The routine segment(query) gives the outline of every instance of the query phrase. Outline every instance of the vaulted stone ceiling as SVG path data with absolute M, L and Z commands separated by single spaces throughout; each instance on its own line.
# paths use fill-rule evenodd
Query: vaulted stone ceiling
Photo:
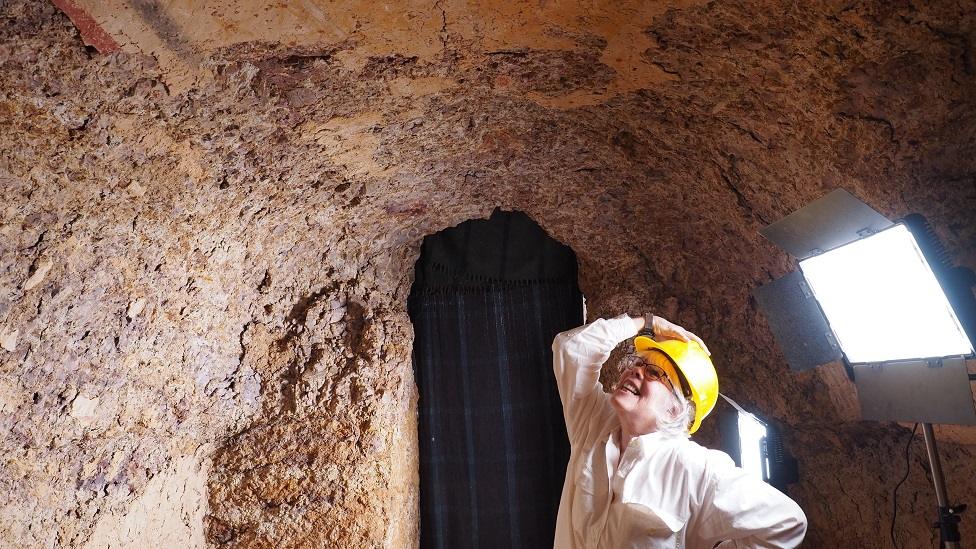
M 836 368 L 791 374 L 750 294 L 752 289 L 793 269 L 792 260 L 760 237 L 758 229 L 840 186 L 893 218 L 917 211 L 928 217 L 958 263 L 976 269 L 976 82 L 973 2 L 545 2 L 285 3 L 56 0 L 55 4 L 13 1 L 0 4 L 0 420 L 4 426 L 0 541 L 13 546 L 410 547 L 417 541 L 416 391 L 410 364 L 412 329 L 404 307 L 422 237 L 500 207 L 522 210 L 577 253 L 590 317 L 654 310 L 698 332 L 715 354 L 725 392 L 781 424 L 800 463 L 801 482 L 790 489 L 810 518 L 809 547 L 887 546 L 894 484 L 903 473 L 907 427 L 858 421 L 852 389 Z M 934 500 L 920 439 L 910 447 L 912 470 L 899 495 L 896 531 L 901 547 L 933 545 Z M 955 428 L 940 432 L 950 497 L 964 501 L 976 491 L 972 432 Z M 714 424 L 695 437 L 706 445 L 718 442 Z M 926 329 L 906 319 L 906 337 L 923 337 Z M 972 517 L 963 517 L 963 539 L 976 539 Z

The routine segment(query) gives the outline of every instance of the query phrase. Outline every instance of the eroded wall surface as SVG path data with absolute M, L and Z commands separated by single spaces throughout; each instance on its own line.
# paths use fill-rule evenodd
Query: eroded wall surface
M 214 23 L 180 3 L 108 2 L 89 8 L 107 54 L 85 46 L 78 29 L 57 8 L 38 1 L 0 4 L 0 451 L 0 545 L 48 547 L 412 547 L 418 539 L 416 393 L 410 362 L 412 331 L 405 307 L 422 236 L 501 208 L 523 210 L 579 256 L 581 284 L 591 317 L 652 310 L 704 336 L 722 373 L 723 391 L 783 425 L 802 472 L 791 492 L 810 518 L 809 547 L 887 547 L 893 487 L 904 471 L 906 427 L 855 421 L 847 383 L 830 370 L 791 374 L 749 292 L 794 267 L 790 259 L 759 236 L 758 229 L 840 186 L 894 218 L 914 211 L 928 216 L 957 262 L 976 269 L 976 77 L 972 2 L 750 3 L 499 4 L 423 3 L 394 13 L 351 3 L 286 15 L 272 10 L 262 25 L 247 24 L 264 4 L 228 1 Z M 904 548 L 933 545 L 934 500 L 920 440 L 911 447 L 912 470 L 899 495 L 896 533 Z M 941 442 L 950 495 L 963 502 L 976 492 L 973 440 L 960 437 Z M 905 320 L 906 337 L 922 337 L 926 328 Z M 976 539 L 972 516 L 963 518 L 964 539 Z M 714 423 L 698 439 L 716 443 Z

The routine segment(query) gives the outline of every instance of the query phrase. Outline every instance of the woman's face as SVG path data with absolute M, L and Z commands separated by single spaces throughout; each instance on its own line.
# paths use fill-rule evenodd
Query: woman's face
M 679 405 L 674 389 L 675 380 L 670 380 L 658 365 L 667 358 L 656 353 L 651 353 L 640 360 L 624 359 L 625 367 L 609 401 L 617 413 L 621 423 L 627 426 L 636 435 L 641 435 L 656 431 L 658 427 L 658 419 L 666 420 L 673 419 L 678 412 Z

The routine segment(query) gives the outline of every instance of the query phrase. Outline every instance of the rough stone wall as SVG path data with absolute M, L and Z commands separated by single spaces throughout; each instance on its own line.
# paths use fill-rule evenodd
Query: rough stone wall
M 553 28 L 534 46 L 481 48 L 474 15 L 450 17 L 447 3 L 437 49 L 429 57 L 400 53 L 353 40 L 291 47 L 263 42 L 226 45 L 201 54 L 198 83 L 170 89 L 166 70 L 151 55 L 86 50 L 68 19 L 46 3 L 0 3 L 0 398 L 2 437 L 0 545 L 52 547 L 186 546 L 267 547 L 411 547 L 418 538 L 416 395 L 410 361 L 412 331 L 405 307 L 421 237 L 501 207 L 523 210 L 577 253 L 590 317 L 651 309 L 698 332 L 714 352 L 727 394 L 783 423 L 803 476 L 791 492 L 809 515 L 808 547 L 887 547 L 893 486 L 904 470 L 905 427 L 848 420 L 823 373 L 790 374 L 749 291 L 793 268 L 790 259 L 758 236 L 757 229 L 841 185 L 892 218 L 917 211 L 929 217 L 956 261 L 976 269 L 976 112 L 973 2 L 782 3 L 757 1 L 683 6 L 631 21 L 651 47 L 634 54 L 661 70 L 639 77 L 624 74 L 605 54 L 627 51 L 610 27 L 558 34 L 570 47 L 552 46 Z M 897 533 L 903 547 L 931 546 L 934 499 L 920 442 L 914 443 L 912 472 L 900 494 Z M 976 492 L 974 447 L 945 441 L 940 445 L 953 499 L 964 501 Z M 963 518 L 963 539 L 976 539 L 973 516 Z M 717 440 L 713 424 L 701 433 L 704 444 Z M 467 21 L 464 32 L 452 33 L 447 21 Z

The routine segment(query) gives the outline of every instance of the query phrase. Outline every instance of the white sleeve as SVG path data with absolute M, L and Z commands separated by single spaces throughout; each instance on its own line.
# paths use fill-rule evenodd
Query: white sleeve
M 720 543 L 720 548 L 790 548 L 798 546 L 804 538 L 807 526 L 807 520 L 801 508 L 791 499 L 775 488 L 753 475 L 736 466 L 726 454 L 709 460 L 710 483 L 700 511 L 703 516 L 699 535 L 711 544 Z
M 600 369 L 618 343 L 636 335 L 637 331 L 634 319 L 625 314 L 611 319 L 599 319 L 589 324 L 557 334 L 552 344 L 554 372 L 563 406 L 564 417 L 570 442 L 575 443 L 579 434 L 593 414 L 594 407 L 600 406 L 608 399 L 599 382 Z

